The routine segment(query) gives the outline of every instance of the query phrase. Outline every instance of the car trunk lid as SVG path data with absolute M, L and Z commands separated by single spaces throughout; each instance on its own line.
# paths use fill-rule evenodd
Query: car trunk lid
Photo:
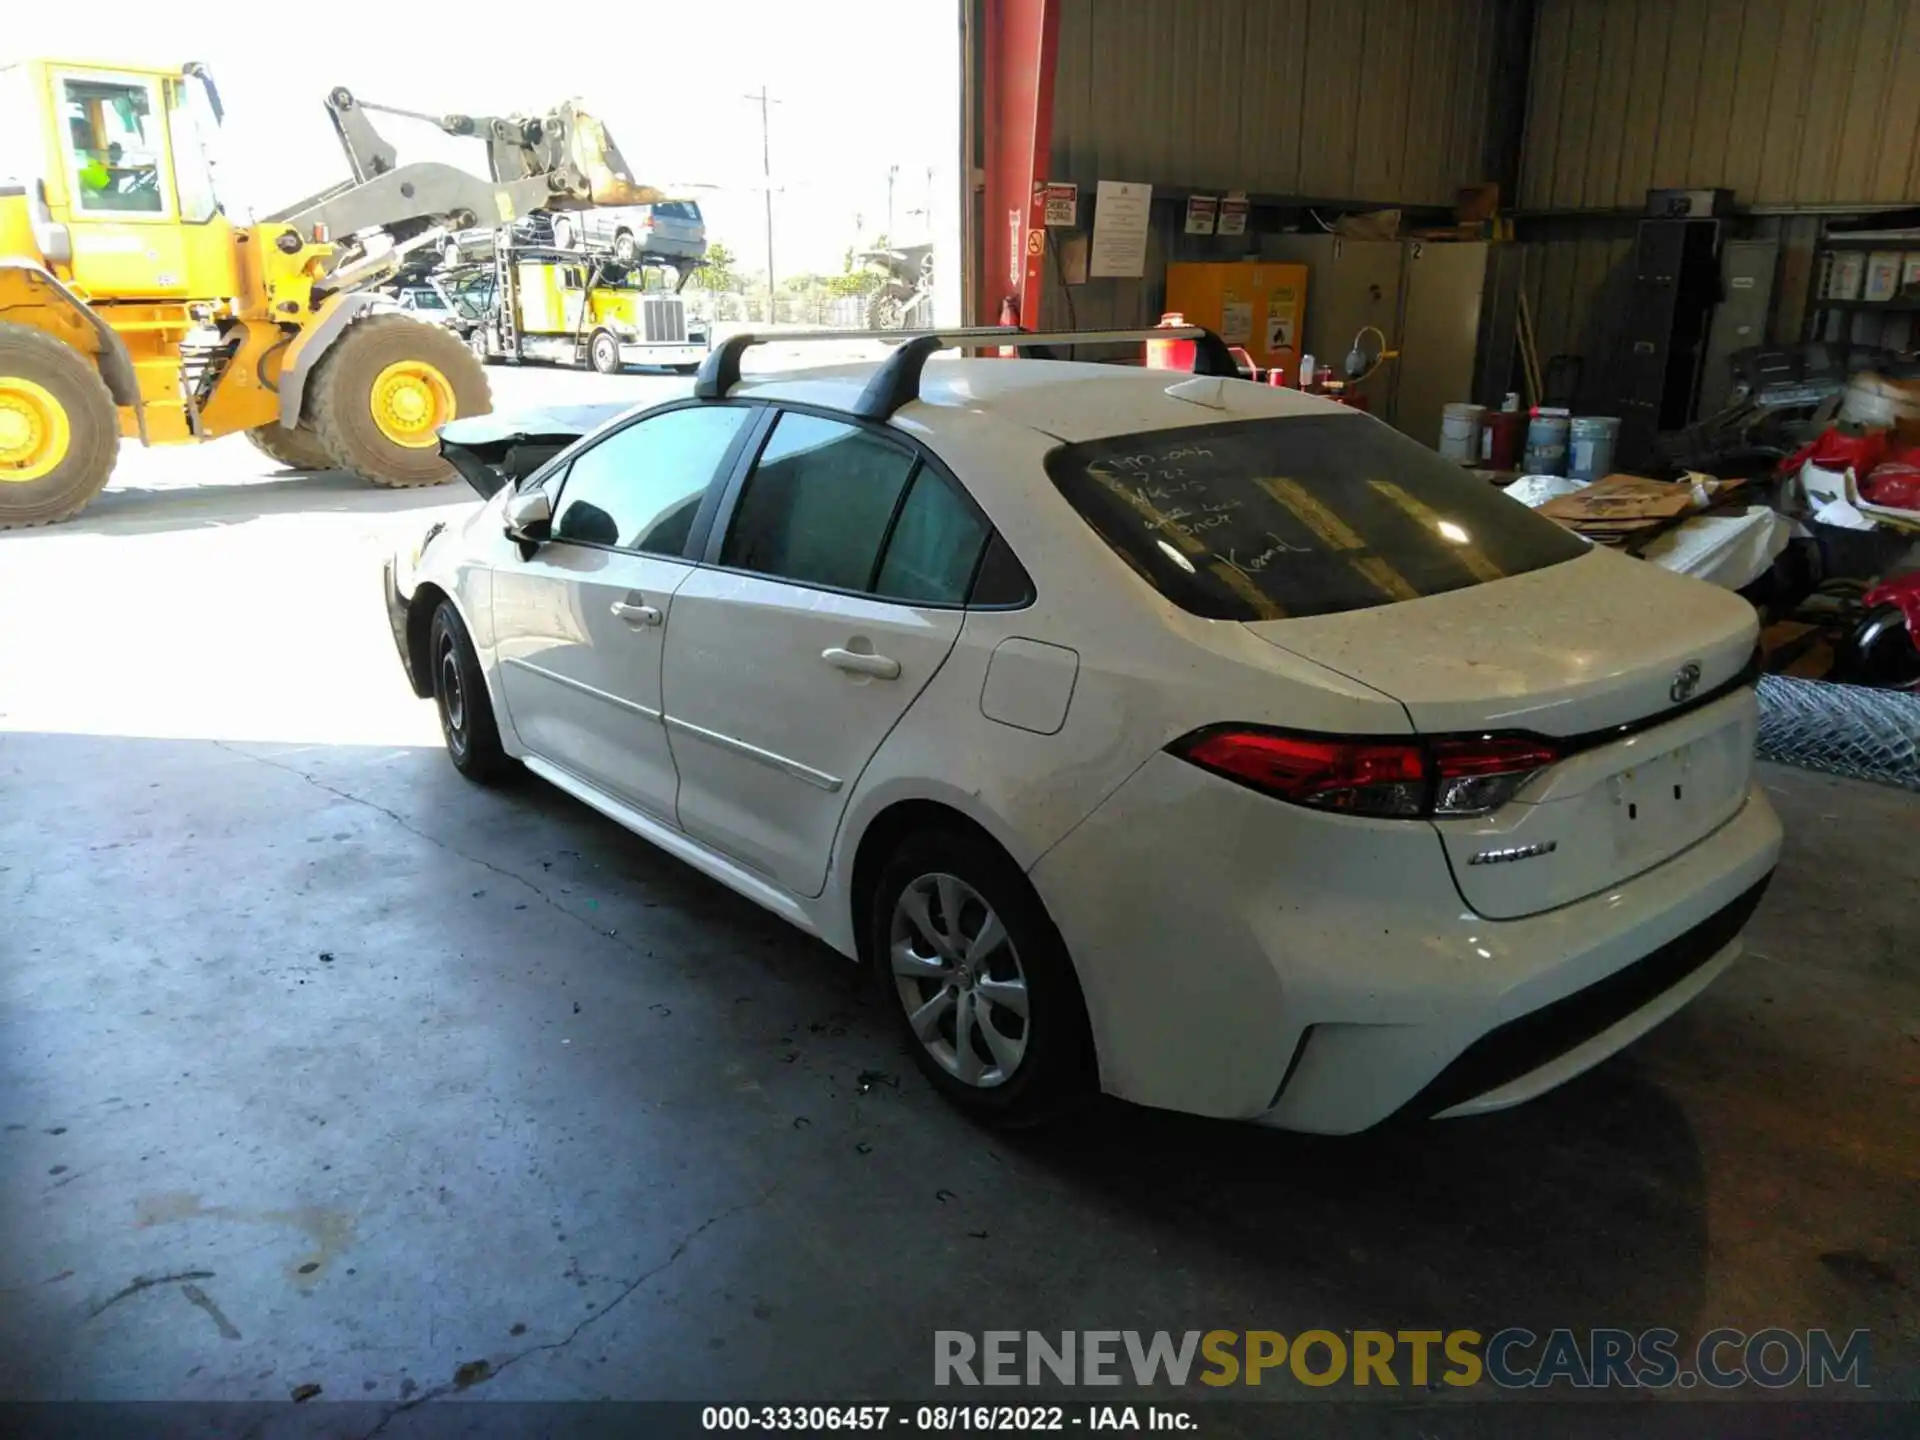
M 1751 607 L 1732 594 L 1607 551 L 1596 551 L 1580 559 L 1473 587 L 1374 608 L 1247 625 L 1262 640 L 1392 695 L 1424 736 L 1524 732 L 1556 740 L 1566 757 L 1532 777 L 1515 798 L 1484 818 L 1435 820 L 1463 898 L 1484 916 L 1506 919 L 1544 910 L 1605 890 L 1695 844 L 1739 811 L 1749 783 L 1757 711 L 1748 677 L 1758 629 Z

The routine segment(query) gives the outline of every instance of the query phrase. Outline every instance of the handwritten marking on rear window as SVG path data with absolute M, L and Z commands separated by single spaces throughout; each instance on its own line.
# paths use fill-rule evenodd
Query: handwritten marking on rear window
M 1271 532 L 1266 532 L 1264 538 L 1272 542 L 1267 548 L 1243 556 L 1234 549 L 1230 549 L 1220 558 L 1244 574 L 1255 574 L 1262 571 L 1277 558 L 1284 554 L 1312 554 L 1311 548 L 1294 544 Z
M 1291 512 L 1333 550 L 1343 553 L 1354 570 L 1381 592 L 1398 600 L 1417 599 L 1420 593 L 1386 560 L 1376 555 L 1352 553 L 1367 551 L 1367 544 L 1356 531 L 1296 481 L 1282 478 L 1260 478 L 1256 483 Z

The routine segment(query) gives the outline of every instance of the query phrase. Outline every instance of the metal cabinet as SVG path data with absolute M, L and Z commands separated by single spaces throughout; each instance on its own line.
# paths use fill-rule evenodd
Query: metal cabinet
M 1402 292 L 1406 249 L 1401 241 L 1354 240 L 1329 234 L 1285 234 L 1262 237 L 1262 259 L 1304 264 L 1308 267 L 1303 350 L 1341 375 L 1343 361 L 1363 327 L 1374 325 L 1387 337 L 1387 348 L 1400 349 Z M 1359 388 L 1373 414 L 1392 422 L 1395 367 L 1390 362 Z

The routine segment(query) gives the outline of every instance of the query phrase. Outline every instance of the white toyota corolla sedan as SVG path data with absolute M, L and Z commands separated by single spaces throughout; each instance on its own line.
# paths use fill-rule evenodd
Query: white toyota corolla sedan
M 691 400 L 618 416 L 489 417 L 448 428 L 445 449 L 489 499 L 394 562 L 386 581 L 393 628 L 413 689 L 436 700 L 453 763 L 476 781 L 522 766 L 868 967 L 931 1083 L 975 1116 L 1013 1125 L 1050 1117 L 1097 1090 L 1152 1106 L 1339 1134 L 1401 1116 L 1458 1116 L 1521 1103 L 1589 1068 L 1685 1005 L 1731 963 L 1781 846 L 1780 825 L 1754 779 L 1756 617 L 1739 597 L 1586 543 L 1363 413 L 1235 379 L 1040 359 L 939 357 L 928 337 L 876 363 L 739 381 L 739 341 L 711 357 Z

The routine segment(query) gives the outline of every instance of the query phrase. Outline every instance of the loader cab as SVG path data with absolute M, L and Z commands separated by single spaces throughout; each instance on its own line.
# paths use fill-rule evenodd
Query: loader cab
M 238 287 L 232 228 L 222 214 L 214 187 L 210 150 L 219 111 L 217 95 L 204 73 L 46 61 L 19 66 L 35 101 L 43 143 L 40 173 L 50 219 L 65 231 L 67 255 L 46 254 L 56 272 L 101 301 L 215 299 L 235 293 Z

